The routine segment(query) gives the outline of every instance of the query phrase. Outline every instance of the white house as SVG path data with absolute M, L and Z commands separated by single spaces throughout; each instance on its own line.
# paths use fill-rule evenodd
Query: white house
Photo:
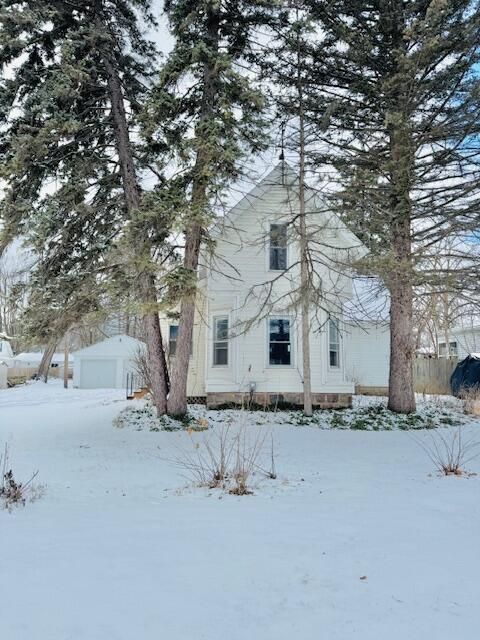
M 136 366 L 135 361 L 138 353 L 144 351 L 145 347 L 143 342 L 126 335 L 118 335 L 75 352 L 73 386 L 79 388 L 126 388 L 127 380 L 127 374 L 136 372 Z
M 288 165 L 282 162 L 231 210 L 214 232 L 216 246 L 213 257 L 203 253 L 187 393 L 191 397 L 205 398 L 210 407 L 250 399 L 259 404 L 302 403 L 303 385 L 302 365 L 301 314 L 297 304 L 300 275 L 298 233 L 295 228 L 299 206 L 297 176 Z M 312 277 L 323 292 L 310 314 L 311 375 L 314 406 L 323 407 L 349 407 L 359 376 L 377 386 L 386 386 L 385 370 L 388 366 L 388 340 L 383 332 L 350 332 L 343 311 L 353 295 L 350 264 L 367 253 L 359 240 L 328 208 L 314 190 L 306 189 L 307 230 L 313 247 L 315 267 Z M 169 357 L 174 359 L 178 327 L 175 321 L 162 316 L 160 325 L 168 343 Z M 375 350 L 387 362 L 370 361 Z M 374 377 L 380 367 L 382 373 Z

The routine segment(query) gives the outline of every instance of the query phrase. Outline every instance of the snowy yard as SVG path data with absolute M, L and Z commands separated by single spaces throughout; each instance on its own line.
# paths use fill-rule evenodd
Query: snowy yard
M 200 442 L 219 427 L 219 423 L 203 434 L 114 428 L 112 422 L 127 404 L 121 391 L 66 391 L 57 384 L 38 383 L 0 392 L 0 445 L 9 442 L 14 473 L 22 480 L 39 468 L 38 482 L 46 485 L 44 497 L 23 507 L 0 511 L 0 531 L 2 547 L 0 637 L 15 640 L 312 640 L 416 640 L 478 637 L 480 586 L 480 477 L 439 477 L 415 439 L 431 438 L 429 431 L 373 431 L 319 428 L 315 426 L 273 424 L 278 479 L 261 482 L 253 496 L 240 497 L 188 486 L 180 470 L 168 462 L 181 447 L 191 446 L 192 438 Z M 464 430 L 473 435 L 480 425 L 473 420 Z M 470 472 L 480 472 L 479 459 L 469 463 Z M 252 423 L 251 431 L 270 427 Z

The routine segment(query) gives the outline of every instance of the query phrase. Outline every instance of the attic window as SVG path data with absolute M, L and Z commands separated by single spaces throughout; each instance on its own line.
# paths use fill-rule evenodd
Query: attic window
M 269 269 L 275 271 L 284 271 L 287 267 L 287 224 L 270 224 L 269 243 Z

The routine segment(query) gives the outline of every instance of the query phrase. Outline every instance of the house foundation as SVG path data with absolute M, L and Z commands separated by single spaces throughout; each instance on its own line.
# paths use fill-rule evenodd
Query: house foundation
M 254 407 L 271 409 L 292 407 L 299 408 L 303 407 L 303 394 L 288 392 L 283 393 L 261 392 L 256 392 L 252 394 L 237 392 L 211 392 L 206 394 L 206 404 L 208 408 L 213 409 L 225 408 L 234 406 L 243 407 Z M 352 395 L 347 393 L 312 393 L 312 404 L 315 409 L 333 409 L 348 408 L 352 406 Z

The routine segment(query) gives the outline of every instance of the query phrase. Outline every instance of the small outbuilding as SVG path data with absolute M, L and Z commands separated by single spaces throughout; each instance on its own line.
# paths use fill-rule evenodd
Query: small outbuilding
M 145 344 L 141 341 L 124 334 L 111 337 L 105 340 L 75 352 L 73 383 L 74 387 L 87 389 L 100 388 L 125 388 L 127 383 L 127 375 L 136 372 L 136 360 L 139 354 L 145 350 Z

